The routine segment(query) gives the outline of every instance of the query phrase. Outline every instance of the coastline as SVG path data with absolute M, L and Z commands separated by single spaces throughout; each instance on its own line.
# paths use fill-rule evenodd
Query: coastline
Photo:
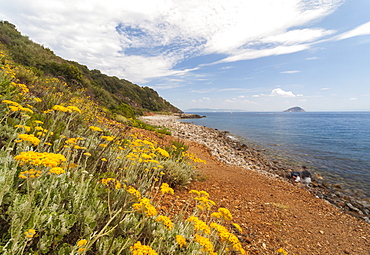
M 155 115 L 142 117 L 141 120 L 153 125 L 165 127 L 171 131 L 173 136 L 181 139 L 198 143 L 206 146 L 209 153 L 219 161 L 225 164 L 241 167 L 247 170 L 259 172 L 263 175 L 289 182 L 289 177 L 290 173 L 295 167 L 279 160 L 271 160 L 265 153 L 263 148 L 256 148 L 249 144 L 241 143 L 231 136 L 228 131 L 222 131 L 181 121 L 181 117 L 174 115 Z M 325 180 L 321 180 L 320 176 L 313 175 L 312 182 L 308 191 L 318 198 L 322 199 L 330 203 L 346 213 L 370 223 L 370 204 L 366 201 L 359 200 L 355 197 L 342 193 L 339 185 L 335 184 L 330 185 Z

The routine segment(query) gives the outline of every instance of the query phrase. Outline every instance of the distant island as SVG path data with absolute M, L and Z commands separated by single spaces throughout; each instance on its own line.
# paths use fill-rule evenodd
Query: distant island
M 293 107 L 291 108 L 290 108 L 284 111 L 285 112 L 305 112 L 305 110 L 300 107 Z

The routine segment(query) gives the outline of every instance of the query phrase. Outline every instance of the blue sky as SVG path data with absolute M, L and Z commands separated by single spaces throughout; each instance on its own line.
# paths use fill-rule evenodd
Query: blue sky
M 104 73 L 126 79 L 141 86 L 149 86 L 174 105 L 185 111 L 190 108 L 237 109 L 248 111 L 282 111 L 290 107 L 299 106 L 308 111 L 345 111 L 370 110 L 370 0 L 206 0 L 202 1 L 184 0 L 156 0 L 114 1 L 76 0 L 72 1 L 38 0 L 31 1 L 19 0 L 1 0 L 0 19 L 13 23 L 24 35 L 52 50 L 59 56 L 86 65 L 91 69 L 99 69 Z

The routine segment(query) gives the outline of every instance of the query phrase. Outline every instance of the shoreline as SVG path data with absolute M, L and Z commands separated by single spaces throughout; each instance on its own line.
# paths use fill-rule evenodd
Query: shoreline
M 208 148 L 210 154 L 222 163 L 242 167 L 247 170 L 255 171 L 267 176 L 283 180 L 289 182 L 289 178 L 290 172 L 294 170 L 294 166 L 280 160 L 274 160 L 269 158 L 263 148 L 257 148 L 250 144 L 241 143 L 236 139 L 227 131 L 222 131 L 203 126 L 199 126 L 188 122 L 181 122 L 180 116 L 170 115 L 155 115 L 151 116 L 146 116 L 139 118 L 143 121 L 149 124 L 167 128 L 171 131 L 173 136 L 181 139 L 195 142 L 204 145 Z M 315 196 L 332 204 L 346 213 L 370 223 L 370 205 L 367 201 L 363 201 L 351 195 L 342 193 L 339 184 L 328 184 L 325 180 L 320 180 L 320 176 L 313 175 L 312 182 L 308 190 Z

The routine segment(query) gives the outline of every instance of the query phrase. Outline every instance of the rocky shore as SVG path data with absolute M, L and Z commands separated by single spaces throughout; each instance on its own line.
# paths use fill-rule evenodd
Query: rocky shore
M 256 148 L 251 145 L 241 143 L 236 140 L 226 131 L 221 131 L 205 127 L 179 121 L 180 116 L 167 116 L 158 115 L 156 116 L 150 116 L 142 117 L 142 120 L 150 124 L 165 127 L 171 130 L 173 136 L 186 140 L 195 142 L 204 145 L 208 148 L 210 154 L 221 162 L 228 164 L 242 167 L 248 170 L 260 172 L 264 175 L 289 181 L 290 172 L 295 168 L 279 160 L 273 160 L 269 159 L 263 149 Z M 370 224 L 370 205 L 369 201 L 360 200 L 343 192 L 339 184 L 330 184 L 314 175 L 313 180 L 308 190 L 317 197 L 324 199 L 347 213 L 364 220 Z

